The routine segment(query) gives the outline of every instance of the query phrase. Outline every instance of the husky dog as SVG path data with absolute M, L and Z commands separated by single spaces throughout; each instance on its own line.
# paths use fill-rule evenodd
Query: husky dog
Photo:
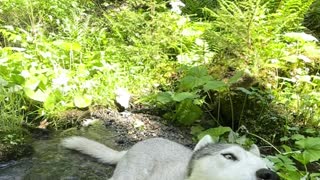
M 254 145 L 248 152 L 241 147 L 234 144 L 223 144 L 213 143 L 211 137 L 207 135 L 200 140 L 193 151 L 177 143 L 161 138 L 153 138 L 139 142 L 127 151 L 121 151 L 119 152 L 109 148 L 102 144 L 82 137 L 73 137 L 67 138 L 62 141 L 62 145 L 67 148 L 72 149 L 96 158 L 103 163 L 116 164 L 116 168 L 113 175 L 109 180 L 279 180 L 277 174 L 267 169 L 267 165 L 260 157 L 260 153 L 258 147 Z

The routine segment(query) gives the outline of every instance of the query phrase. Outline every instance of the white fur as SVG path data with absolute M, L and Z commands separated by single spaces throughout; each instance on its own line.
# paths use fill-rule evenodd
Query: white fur
M 208 144 L 211 143 L 213 143 L 213 141 L 210 135 L 205 135 L 197 144 L 194 149 L 194 151 L 196 151 Z
M 95 141 L 90 140 L 86 138 L 75 136 L 73 137 L 67 138 L 63 140 L 61 144 L 65 147 L 69 149 L 71 149 L 79 151 L 84 154 L 97 158 L 100 162 L 105 163 L 112 164 L 116 164 L 123 156 L 126 152 L 127 151 L 123 151 L 119 152 L 112 149 L 106 146 Z
M 249 150 L 249 152 L 250 152 L 256 155 L 256 156 L 260 156 L 260 151 L 257 145 L 253 144 Z
M 265 162 L 261 158 L 250 152 L 246 151 L 242 148 L 238 146 L 232 146 L 232 147 L 225 149 L 221 151 L 215 155 L 207 156 L 196 161 L 192 175 L 188 180 L 255 180 L 257 179 L 255 175 L 257 170 L 264 168 L 267 168 Z M 237 161 L 227 160 L 224 156 L 220 155 L 225 153 L 231 153 L 235 155 L 238 159 Z

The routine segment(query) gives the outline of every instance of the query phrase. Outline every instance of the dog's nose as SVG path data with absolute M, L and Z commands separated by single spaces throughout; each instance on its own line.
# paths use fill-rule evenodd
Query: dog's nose
M 256 175 L 258 179 L 263 180 L 280 180 L 279 176 L 274 172 L 268 169 L 258 169 L 260 170 L 256 171 Z

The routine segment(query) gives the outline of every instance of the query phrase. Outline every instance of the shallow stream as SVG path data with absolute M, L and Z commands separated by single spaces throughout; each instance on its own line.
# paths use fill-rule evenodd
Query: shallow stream
M 49 137 L 51 138 L 44 140 L 36 140 L 32 145 L 35 151 L 31 157 L 26 158 L 16 161 L 11 161 L 4 164 L 0 164 L 0 180 L 18 180 L 22 179 L 27 180 L 67 180 L 90 179 L 94 180 L 99 179 L 106 179 L 112 174 L 113 168 L 112 166 L 106 165 L 99 163 L 94 159 L 70 150 L 65 149 L 59 144 L 62 138 L 76 135 L 88 137 L 102 142 L 108 146 L 117 149 L 114 139 L 116 133 L 111 129 L 107 129 L 101 124 L 100 124 L 87 128 L 76 129 L 76 128 L 67 130 L 62 132 L 57 132 Z
M 90 119 L 99 119 L 100 121 L 88 127 L 74 128 L 52 134 L 46 140 L 35 140 L 32 145 L 35 152 L 31 157 L 26 158 L 16 161 L 11 161 L 4 164 L 0 164 L 0 180 L 80 180 L 94 180 L 107 179 L 113 172 L 114 167 L 106 164 L 100 164 L 94 159 L 74 151 L 64 149 L 60 144 L 61 139 L 70 136 L 83 136 L 100 142 L 114 149 L 119 150 L 127 149 L 137 142 L 148 138 L 157 137 L 162 137 L 179 143 L 192 148 L 194 144 L 188 129 L 179 128 L 168 124 L 160 123 L 160 117 L 142 113 L 135 113 L 121 114 L 117 112 L 106 109 L 100 109 L 91 113 Z

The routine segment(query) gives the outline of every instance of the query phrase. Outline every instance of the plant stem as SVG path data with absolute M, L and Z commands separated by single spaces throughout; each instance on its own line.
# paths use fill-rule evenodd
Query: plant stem
M 281 154 L 281 151 L 278 149 L 272 144 L 265 139 L 260 136 L 257 135 L 249 132 L 247 131 L 246 133 L 259 139 L 260 139 L 269 145 L 277 151 L 277 153 Z
M 217 117 L 218 115 L 217 120 L 219 124 L 220 121 L 220 108 L 221 104 L 220 100 L 220 96 L 218 96 L 218 110 Z
M 229 95 L 230 105 L 231 111 L 232 125 L 232 129 L 234 129 L 234 116 L 233 103 L 232 98 L 229 92 L 228 97 Z
M 244 110 L 247 100 L 248 95 L 246 93 L 244 101 L 240 115 L 238 125 L 239 128 L 241 126 L 241 122 L 244 111 Z

